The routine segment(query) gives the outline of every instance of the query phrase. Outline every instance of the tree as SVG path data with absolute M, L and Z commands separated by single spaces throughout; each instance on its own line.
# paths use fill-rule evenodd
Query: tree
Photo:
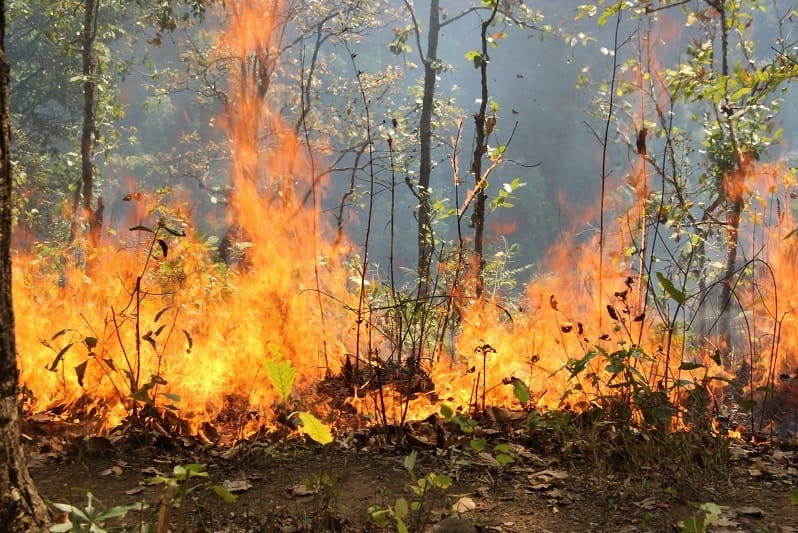
M 20 422 L 17 398 L 18 375 L 14 329 L 14 318 L 11 285 L 11 269 L 10 244 L 12 213 L 12 181 L 10 163 L 10 135 L 8 93 L 9 69 L 5 54 L 5 0 L 0 0 L 0 311 L 0 530 L 14 532 L 44 531 L 48 520 L 48 511 L 28 472 L 26 460 L 20 437 Z
M 94 56 L 94 44 L 97 34 L 99 0 L 86 0 L 84 6 L 84 20 L 82 34 L 82 47 L 81 51 L 82 63 L 83 91 L 83 123 L 81 137 L 81 190 L 83 215 L 88 222 L 90 247 L 94 248 L 98 245 L 103 213 L 103 200 L 101 196 L 97 198 L 97 208 L 93 208 L 93 196 L 95 172 L 95 156 L 98 130 L 96 122 L 96 109 L 95 94 L 96 88 L 95 71 L 97 67 L 97 60 Z
M 418 43 L 418 52 L 424 66 L 423 93 L 419 127 L 420 156 L 419 167 L 419 178 L 415 194 L 419 200 L 418 215 L 418 263 L 417 270 L 419 281 L 419 296 L 424 299 L 428 296 L 430 284 L 430 268 L 434 246 L 432 223 L 432 201 L 430 193 L 430 182 L 432 170 L 432 139 L 433 131 L 432 124 L 437 70 L 441 67 L 437 55 L 438 39 L 441 26 L 438 0 L 431 0 L 430 9 L 427 50 L 425 54 L 421 45 L 420 28 L 413 11 L 411 3 L 405 0 L 405 4 L 414 22 L 414 30 Z
M 490 103 L 492 116 L 487 116 L 489 94 L 487 78 L 488 46 L 496 46 L 497 36 L 504 36 L 504 31 L 488 36 L 488 29 L 501 18 L 503 24 L 528 29 L 533 28 L 542 20 L 539 13 L 534 13 L 521 3 L 483 0 L 477 5 L 469 6 L 451 15 L 434 0 L 430 4 L 426 52 L 422 46 L 422 26 L 414 13 L 412 2 L 403 0 L 413 24 L 404 30 L 396 30 L 396 37 L 389 48 L 397 54 L 411 50 L 406 42 L 410 31 L 414 32 L 420 60 L 424 67 L 422 94 L 418 127 L 418 142 L 420 151 L 418 179 L 412 192 L 418 201 L 417 218 L 418 265 L 419 293 L 421 299 L 429 296 L 435 239 L 433 227 L 435 201 L 432 196 L 433 140 L 443 135 L 435 127 L 440 128 L 441 104 L 435 100 L 438 75 L 446 67 L 443 59 L 438 56 L 438 44 L 441 31 L 446 27 L 470 15 L 487 13 L 487 18 L 482 19 L 480 25 L 480 51 L 469 51 L 466 56 L 480 72 L 479 110 L 474 114 L 475 130 L 474 151 L 470 171 L 474 176 L 474 192 L 467 200 L 460 214 L 473 203 L 472 225 L 474 229 L 475 294 L 479 299 L 483 291 L 482 271 L 484 267 L 483 253 L 487 195 L 487 178 L 495 166 L 482 173 L 482 160 L 487 154 L 496 163 L 496 154 L 488 154 L 487 142 L 496 124 L 496 103 Z
M 780 339 L 787 338 L 780 331 L 782 318 L 769 298 L 781 299 L 779 275 L 774 275 L 770 261 L 779 258 L 779 229 L 796 172 L 779 164 L 776 150 L 783 132 L 780 108 L 789 83 L 798 76 L 794 41 L 790 40 L 791 21 L 798 12 L 788 3 L 773 2 L 771 9 L 754 0 L 705 0 L 701 2 L 603 2 L 581 5 L 578 17 L 596 15 L 598 27 L 614 21 L 614 47 L 601 50 L 612 62 L 611 81 L 601 83 L 599 107 L 603 123 L 604 162 L 625 153 L 635 162 L 632 173 L 624 177 L 625 186 L 636 195 L 633 204 L 614 191 L 601 196 L 601 213 L 619 214 L 626 227 L 623 238 L 610 244 L 623 250 L 625 265 L 636 264 L 638 305 L 665 326 L 654 337 L 662 353 L 661 389 L 680 386 L 668 373 L 678 348 L 691 347 L 689 353 L 696 353 L 740 376 L 748 374 L 751 395 L 756 394 L 754 376 L 762 372 L 772 381 Z M 608 152 L 611 124 L 628 149 L 618 152 Z M 668 41 L 685 43 L 679 51 L 654 46 L 666 34 Z M 613 253 L 603 230 L 602 217 L 600 247 L 604 258 Z M 598 300 L 603 306 L 608 298 L 599 285 Z M 613 274 L 599 267 L 599 276 Z M 636 342 L 645 336 L 641 327 Z

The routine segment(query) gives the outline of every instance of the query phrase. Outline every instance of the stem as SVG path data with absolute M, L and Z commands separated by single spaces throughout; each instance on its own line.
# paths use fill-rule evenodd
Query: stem
M 618 13 L 614 30 L 612 75 L 609 90 L 609 107 L 602 142 L 601 177 L 600 204 L 599 237 L 598 304 L 599 330 L 602 330 L 603 316 L 604 312 L 601 301 L 603 293 L 603 273 L 605 230 L 605 212 L 607 169 L 607 156 L 609 137 L 609 131 L 613 116 L 615 88 L 617 73 L 617 57 L 619 32 L 623 11 L 623 0 L 619 0 L 617 5 Z

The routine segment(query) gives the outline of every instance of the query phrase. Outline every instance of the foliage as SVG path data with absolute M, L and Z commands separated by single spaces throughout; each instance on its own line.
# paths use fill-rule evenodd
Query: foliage
M 403 465 L 411 480 L 407 485 L 412 495 L 409 501 L 403 497 L 398 497 L 392 505 L 383 506 L 378 504 L 370 507 L 369 512 L 372 519 L 377 525 L 383 528 L 388 528 L 392 520 L 397 530 L 403 533 L 424 531 L 430 521 L 432 511 L 436 503 L 451 485 L 452 479 L 448 476 L 431 471 L 424 477 L 417 477 L 415 471 L 418 454 L 414 449 L 404 460 Z
M 681 530 L 682 533 L 703 533 L 707 531 L 707 527 L 717 522 L 721 514 L 726 507 L 720 506 L 710 501 L 699 506 L 699 511 L 693 516 L 687 519 L 682 523 Z
M 264 364 L 266 371 L 271 383 L 278 393 L 281 399 L 282 405 L 284 411 L 296 378 L 296 373 L 290 361 L 284 361 L 269 359 Z M 331 443 L 334 439 L 330 428 L 310 412 L 299 412 L 297 413 L 292 413 L 286 417 L 290 419 L 293 415 L 297 415 L 302 425 L 302 430 L 306 435 L 319 444 L 324 445 Z
M 227 503 L 234 503 L 238 498 L 224 486 L 203 481 L 209 477 L 205 465 L 193 463 L 184 465 L 175 465 L 171 476 L 157 475 L 148 482 L 153 485 L 163 485 L 164 491 L 160 504 L 152 513 L 143 513 L 151 507 L 144 503 L 123 504 L 104 510 L 97 507 L 92 492 L 87 492 L 87 505 L 83 508 L 64 503 L 52 503 L 55 508 L 67 514 L 68 522 L 58 523 L 49 529 L 53 532 L 65 532 L 70 531 L 90 533 L 104 533 L 109 522 L 118 524 L 111 531 L 164 531 L 171 530 L 173 517 L 176 523 L 176 531 L 182 531 L 185 505 L 187 496 L 196 491 L 205 490 L 210 491 Z M 126 524 L 123 520 L 130 511 L 138 511 L 140 515 L 134 524 Z M 178 510 L 177 517 L 173 516 L 173 508 Z
M 119 505 L 103 511 L 95 505 L 94 496 L 91 492 L 87 492 L 87 505 L 82 508 L 64 503 L 52 503 L 55 508 L 65 513 L 69 521 L 50 526 L 49 532 L 65 532 L 72 531 L 82 533 L 106 533 L 106 523 L 125 518 L 129 511 L 142 511 L 147 508 L 147 504 L 141 503 Z M 136 530 L 141 530 L 137 525 Z
M 798 64 L 794 59 L 795 43 L 780 37 L 769 50 L 760 48 L 757 24 L 770 25 L 780 36 L 791 14 L 778 6 L 766 7 L 756 1 L 722 2 L 707 1 L 678 6 L 665 4 L 654 9 L 646 2 L 599 2 L 582 5 L 576 19 L 593 18 L 597 27 L 615 26 L 615 46 L 600 49 L 611 61 L 611 79 L 596 83 L 595 115 L 602 123 L 605 166 L 615 153 L 628 153 L 641 162 L 636 171 L 622 180 L 630 196 L 610 191 L 601 200 L 603 222 L 605 214 L 623 219 L 629 244 L 624 253 L 646 295 L 642 308 L 634 310 L 643 326 L 655 315 L 662 328 L 648 336 L 657 339 L 646 364 L 637 358 L 616 357 L 622 354 L 632 355 L 641 337 L 629 336 L 620 352 L 587 351 L 607 363 L 608 372 L 593 374 L 604 386 L 624 375 L 619 392 L 649 396 L 654 392 L 676 397 L 684 382 L 667 370 L 678 366 L 678 374 L 697 364 L 708 370 L 712 360 L 727 373 L 735 397 L 746 387 L 744 403 L 754 416 L 756 385 L 751 379 L 752 371 L 772 376 L 780 339 L 774 337 L 771 349 L 756 353 L 751 340 L 768 334 L 781 322 L 767 302 L 777 299 L 778 283 L 760 276 L 776 249 L 753 246 L 746 236 L 755 233 L 760 225 L 778 227 L 784 199 L 795 180 L 794 170 L 777 170 L 766 185 L 758 175 L 763 163 L 774 156 L 783 132 L 778 120 L 787 85 L 798 75 Z M 685 46 L 680 56 L 663 53 L 649 44 L 663 28 L 673 29 Z M 689 381 L 696 395 L 704 395 L 711 379 Z M 660 370 L 634 376 L 627 369 L 640 369 L 660 365 Z M 613 131 L 625 146 L 618 152 L 610 149 Z M 738 350 L 751 354 L 747 361 L 734 353 Z M 631 323 L 613 320 L 626 331 Z M 602 257 L 612 252 L 602 248 Z M 773 390 L 771 380 L 764 387 Z M 615 365 L 625 359 L 629 364 Z

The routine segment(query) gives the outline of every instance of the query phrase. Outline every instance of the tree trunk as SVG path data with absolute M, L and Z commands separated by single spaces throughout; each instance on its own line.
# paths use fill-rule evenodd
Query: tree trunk
M 722 179 L 722 193 L 729 204 L 726 219 L 726 256 L 725 269 L 721 289 L 718 328 L 720 345 L 724 347 L 727 355 L 727 366 L 732 366 L 731 353 L 733 347 L 731 318 L 733 306 L 733 290 L 739 243 L 739 227 L 744 205 L 743 197 L 745 180 L 750 166 L 747 156 L 743 152 L 737 130 L 735 119 L 727 115 L 725 120 L 729 139 L 734 156 L 735 168 L 726 170 Z M 707 0 L 708 4 L 717 10 L 720 16 L 719 22 L 721 41 L 721 72 L 724 77 L 729 77 L 728 54 L 729 50 L 726 8 L 721 0 Z M 723 114 L 716 104 L 716 113 L 720 122 Z M 727 90 L 725 105 L 730 106 Z
M 474 228 L 474 262 L 475 294 L 478 299 L 483 296 L 484 288 L 484 281 L 483 274 L 485 263 L 483 255 L 484 251 L 484 236 L 485 214 L 487 195 L 485 191 L 486 183 L 482 176 L 482 159 L 487 150 L 487 137 L 490 133 L 486 115 L 489 96 L 487 77 L 488 55 L 488 41 L 487 30 L 495 18 L 498 8 L 498 2 L 493 7 L 490 17 L 481 24 L 481 53 L 480 76 L 481 99 L 479 111 L 474 115 L 475 123 L 475 145 L 471 169 L 476 186 L 474 209 L 471 220 Z
M 432 121 L 436 83 L 436 73 L 438 66 L 437 51 L 440 28 L 439 0 L 431 0 L 427 50 L 424 59 L 424 81 L 421 116 L 419 125 L 420 147 L 420 158 L 418 192 L 419 207 L 418 212 L 418 261 L 419 295 L 422 299 L 428 296 L 431 282 L 430 273 L 434 243 L 432 225 L 432 209 L 430 191 L 430 186 L 432 167 Z
M 88 223 L 88 235 L 90 247 L 95 248 L 99 243 L 100 230 L 102 225 L 103 202 L 101 196 L 98 200 L 96 210 L 93 206 L 93 195 L 95 172 L 94 162 L 97 138 L 96 111 L 96 84 L 95 77 L 96 63 L 93 57 L 93 47 L 96 36 L 99 0 L 85 0 L 84 22 L 82 40 L 82 64 L 84 105 L 83 114 L 83 123 L 81 139 L 81 162 L 82 213 Z
M 16 364 L 16 355 L 11 285 L 10 235 L 11 231 L 12 186 L 9 149 L 10 139 L 8 96 L 9 69 L 5 53 L 5 0 L 0 0 L 0 309 L 0 532 L 14 532 L 45 531 L 49 518 L 47 508 L 40 497 L 27 470 L 26 460 L 20 439 L 20 423 L 17 399 L 18 372 Z

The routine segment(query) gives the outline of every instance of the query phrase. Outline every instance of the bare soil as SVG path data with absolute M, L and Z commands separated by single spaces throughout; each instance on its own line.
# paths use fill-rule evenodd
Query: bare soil
M 395 506 L 397 498 L 419 500 L 408 488 L 413 482 L 404 461 L 414 448 L 418 458 L 413 474 L 419 479 L 431 472 L 448 475 L 454 481 L 446 491 L 431 491 L 422 514 L 411 514 L 407 521 L 412 531 L 470 532 L 657 532 L 680 531 L 679 522 L 701 513 L 697 506 L 711 502 L 723 508 L 707 531 L 798 532 L 798 506 L 791 504 L 791 492 L 798 484 L 798 456 L 790 444 L 730 442 L 729 447 L 695 441 L 692 457 L 656 445 L 620 446 L 617 437 L 600 436 L 603 441 L 571 436 L 566 440 L 522 437 L 499 433 L 490 434 L 488 450 L 498 442 L 510 445 L 513 462 L 503 467 L 496 462 L 496 453 L 465 451 L 468 446 L 451 446 L 443 450 L 430 446 L 390 446 L 369 435 L 349 435 L 324 448 L 300 438 L 245 442 L 231 448 L 204 447 L 189 439 L 146 439 L 128 435 L 112 444 L 107 438 L 66 437 L 71 431 L 47 423 L 30 423 L 25 427 L 32 473 L 42 495 L 50 502 L 66 502 L 83 507 L 89 490 L 105 508 L 140 501 L 150 504 L 147 517 L 150 521 L 164 498 L 164 485 L 151 483 L 159 473 L 168 478 L 176 464 L 200 463 L 206 465 L 208 478 L 191 479 L 189 487 L 196 487 L 185 500 L 182 511 L 172 510 L 172 530 L 207 532 L 306 532 L 329 531 L 362 532 L 383 530 L 370 518 L 370 506 Z M 207 486 L 221 483 L 237 494 L 237 502 L 227 504 Z M 460 521 L 443 520 L 452 513 L 452 505 L 462 510 Z M 135 523 L 135 512 L 128 515 L 127 524 Z

